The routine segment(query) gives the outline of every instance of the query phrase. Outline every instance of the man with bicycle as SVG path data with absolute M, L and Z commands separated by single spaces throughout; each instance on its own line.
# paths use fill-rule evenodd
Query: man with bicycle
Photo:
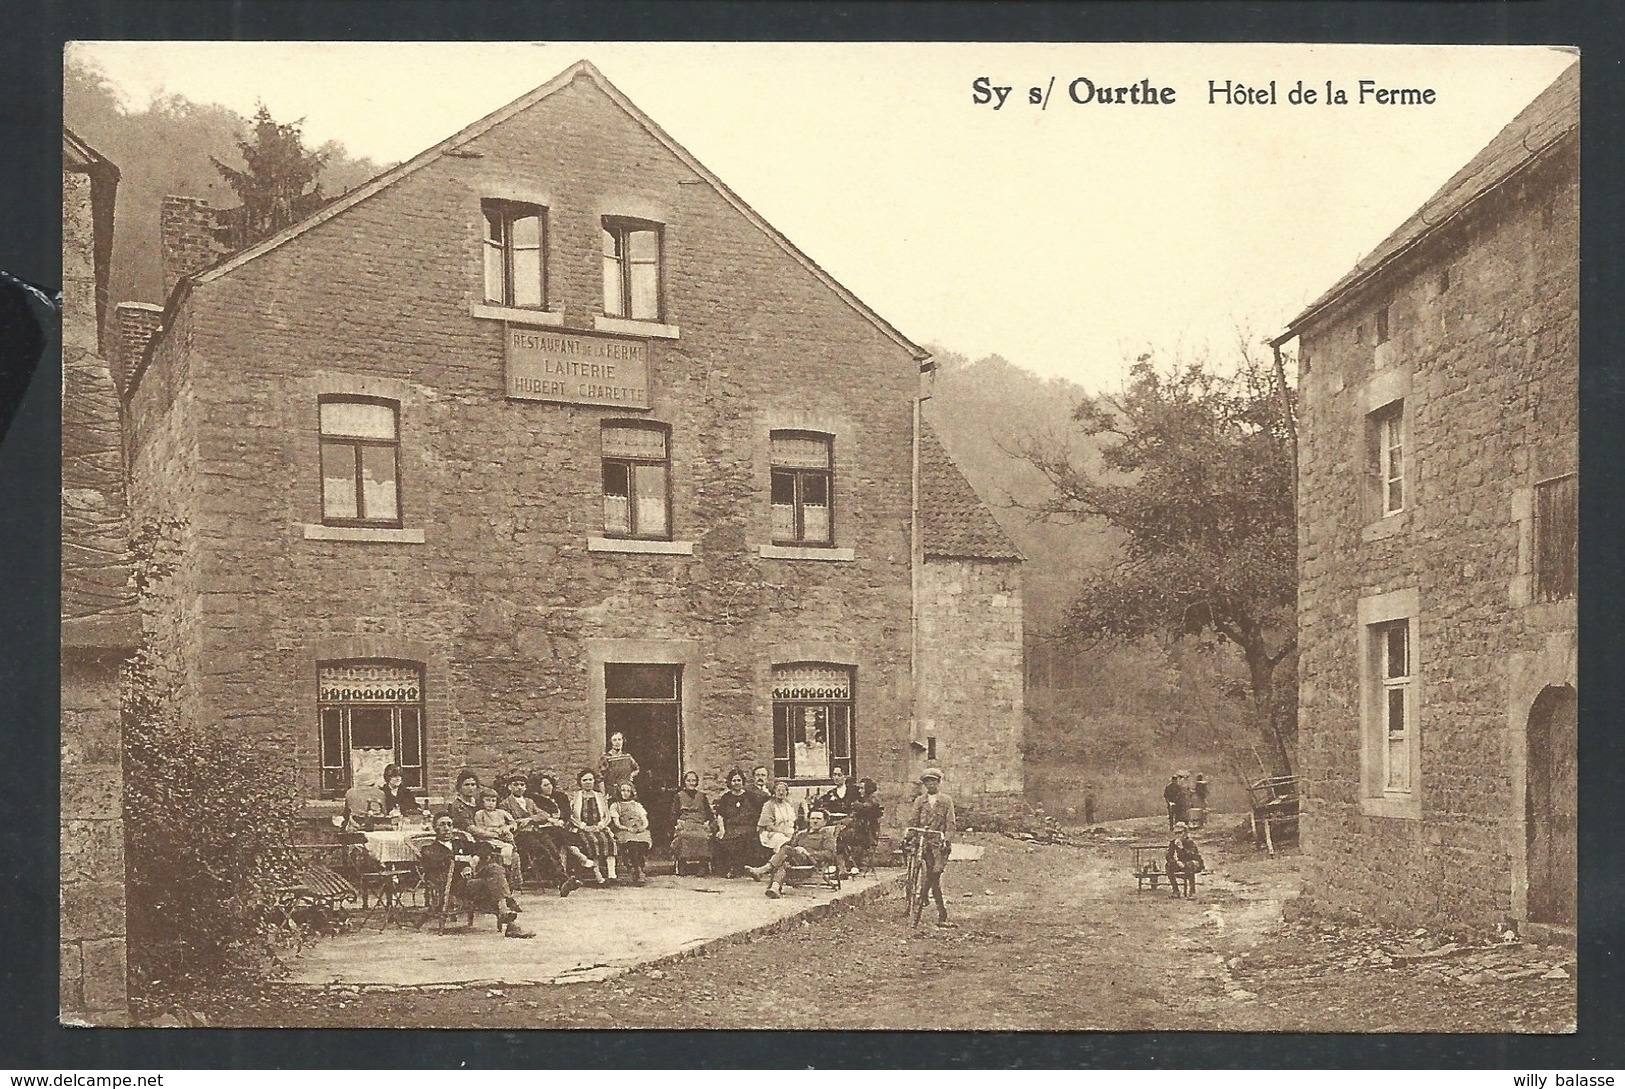
M 948 917 L 941 885 L 941 877 L 948 861 L 955 829 L 954 805 L 951 798 L 941 792 L 942 772 L 933 766 L 921 774 L 920 781 L 924 792 L 916 798 L 909 822 L 909 838 L 923 838 L 921 848 L 926 876 L 926 886 L 921 898 L 934 897 L 938 913 L 937 926 L 945 928 L 953 926 Z

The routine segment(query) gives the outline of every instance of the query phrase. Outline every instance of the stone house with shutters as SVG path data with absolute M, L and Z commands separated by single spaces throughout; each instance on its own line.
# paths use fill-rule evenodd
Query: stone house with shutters
M 135 518 L 181 523 L 181 564 L 146 607 L 147 630 L 193 721 L 255 737 L 296 769 L 317 814 L 391 761 L 429 795 L 447 794 L 459 769 L 577 774 L 618 731 L 645 771 L 639 785 L 656 819 L 688 770 L 718 790 L 729 767 L 767 766 L 805 792 L 825 788 L 835 768 L 873 779 L 895 801 L 930 758 L 945 766 L 952 789 L 1009 794 L 1021 791 L 1021 608 L 1019 557 L 919 418 L 930 356 L 832 279 L 585 62 L 271 238 L 233 255 L 217 252 L 214 212 L 199 201 L 169 198 L 162 217 L 169 296 L 161 314 L 120 312 L 128 349 L 127 440 Z
M 1330 906 L 1412 925 L 1573 927 L 1576 852 L 1579 64 L 1574 64 L 1363 261 L 1294 320 L 1276 344 L 1297 338 L 1301 396 L 1299 501 L 1300 763 L 1303 795 L 1302 844 L 1315 865 L 1314 896 Z
M 139 623 L 129 585 L 129 528 L 121 440 L 121 408 L 110 345 L 104 339 L 114 209 L 119 170 L 69 129 L 63 128 L 62 471 L 60 894 L 60 1015 L 63 1021 L 107 1025 L 127 1024 L 125 877 L 119 675 L 139 643 Z

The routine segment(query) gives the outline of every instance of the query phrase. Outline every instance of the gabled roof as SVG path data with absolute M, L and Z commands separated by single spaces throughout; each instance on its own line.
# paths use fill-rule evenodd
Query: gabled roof
M 747 219 L 859 313 L 918 360 L 929 359 L 930 353 L 904 336 L 808 257 L 636 106 L 589 61 L 580 60 L 544 84 L 407 161 L 384 172 L 283 231 L 237 253 L 190 277 L 197 283 L 205 283 L 225 275 L 252 260 L 283 245 L 457 149 L 565 87 L 578 78 L 590 79 L 617 105 Z
M 1537 159 L 1579 127 L 1580 64 L 1573 63 L 1507 125 L 1472 160 L 1445 183 L 1423 206 L 1298 316 L 1276 340 L 1277 345 L 1291 338 L 1308 322 L 1347 293 L 1376 276 L 1383 269 Z
M 975 491 L 928 424 L 922 422 L 920 458 L 921 528 L 923 552 L 929 558 L 1020 560 L 1025 558 L 999 525 L 992 512 Z

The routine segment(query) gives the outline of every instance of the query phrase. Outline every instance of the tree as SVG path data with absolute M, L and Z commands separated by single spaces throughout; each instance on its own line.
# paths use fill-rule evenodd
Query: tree
M 1201 361 L 1161 367 L 1147 354 L 1136 360 L 1122 394 L 1080 402 L 1072 417 L 1084 434 L 1100 443 L 1100 471 L 1091 471 L 1054 444 L 1029 439 L 1019 452 L 1049 478 L 1052 494 L 1036 508 L 1040 518 L 1065 522 L 1102 519 L 1123 535 L 1116 561 L 1083 574 L 1063 623 L 1064 634 L 1092 641 L 1211 635 L 1235 645 L 1246 662 L 1249 715 L 1276 774 L 1291 774 L 1296 740 L 1296 692 L 1277 692 L 1279 679 L 1292 677 L 1295 651 L 1296 548 L 1292 434 L 1293 394 L 1244 351 L 1237 377 L 1220 377 Z
M 224 215 L 224 239 L 229 249 L 238 250 L 267 238 L 318 210 L 327 200 L 316 178 L 327 162 L 328 152 L 306 152 L 299 121 L 279 125 L 262 102 L 251 123 L 251 139 L 237 141 L 247 169 L 238 170 L 211 156 L 214 166 L 238 195 L 242 206 Z

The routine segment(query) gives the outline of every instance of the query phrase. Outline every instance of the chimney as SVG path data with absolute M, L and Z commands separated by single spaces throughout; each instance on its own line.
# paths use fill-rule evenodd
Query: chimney
M 122 302 L 115 307 L 114 330 L 114 348 L 110 362 L 114 382 L 121 395 L 128 391 L 128 378 L 138 370 L 149 346 L 162 327 L 163 308 L 152 304 L 133 302 Z
M 161 255 L 164 296 L 166 300 L 181 278 L 214 264 L 226 251 L 220 241 L 218 213 L 205 199 L 168 195 L 163 198 L 161 209 Z

